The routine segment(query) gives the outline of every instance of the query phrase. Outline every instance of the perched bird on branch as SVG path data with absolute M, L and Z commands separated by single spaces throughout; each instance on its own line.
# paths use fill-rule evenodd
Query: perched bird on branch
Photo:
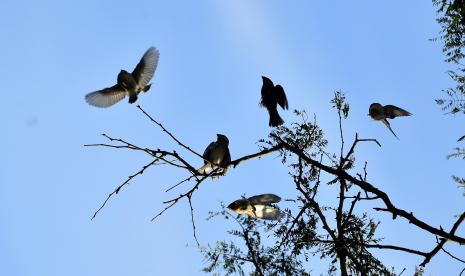
M 246 199 L 240 199 L 233 202 L 226 207 L 239 214 L 245 214 L 253 218 L 256 218 L 270 220 L 278 220 L 282 217 L 282 213 L 277 208 L 270 205 L 278 202 L 282 199 L 278 196 L 273 194 L 263 194 L 261 195 L 253 196 Z
M 280 116 L 277 110 L 278 103 L 282 109 L 288 109 L 288 102 L 283 87 L 280 85 L 274 85 L 272 81 L 268 78 L 262 75 L 263 84 L 261 90 L 261 100 L 260 105 L 264 107 L 268 110 L 269 116 L 269 127 L 275 127 L 283 124 L 284 122 Z
M 159 58 L 159 51 L 154 47 L 150 47 L 145 53 L 137 65 L 132 73 L 130 73 L 124 70 L 121 70 L 117 78 L 117 84 L 111 87 L 105 88 L 101 90 L 90 93 L 85 96 L 85 99 L 87 103 L 93 106 L 102 108 L 111 106 L 123 99 L 124 97 L 129 96 L 129 103 L 133 103 L 137 100 L 139 92 L 147 92 L 151 86 L 149 83 L 153 76 L 158 64 Z
M 226 136 L 221 134 L 217 134 L 217 139 L 215 142 L 211 142 L 205 150 L 203 154 L 204 161 L 204 165 L 197 171 L 202 174 L 203 174 L 210 170 L 218 166 L 222 168 L 222 173 L 225 174 L 227 170 L 227 167 L 231 161 L 231 157 L 230 152 L 228 147 L 229 141 Z
M 389 122 L 388 123 L 387 119 L 393 119 L 400 116 L 409 116 L 412 114 L 411 113 L 401 108 L 397 107 L 393 105 L 386 105 L 384 106 L 378 103 L 372 103 L 369 108 L 369 116 L 375 120 L 377 120 L 383 122 L 396 138 L 399 139 L 392 129 Z

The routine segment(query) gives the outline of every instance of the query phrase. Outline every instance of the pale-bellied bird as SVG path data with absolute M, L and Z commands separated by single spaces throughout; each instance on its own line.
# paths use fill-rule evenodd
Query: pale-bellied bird
M 87 103 L 93 106 L 102 108 L 111 106 L 118 102 L 128 95 L 129 99 L 129 103 L 133 103 L 137 100 L 139 92 L 147 92 L 151 86 L 149 83 L 153 76 L 158 64 L 159 58 L 159 51 L 154 47 L 150 47 L 145 53 L 137 65 L 132 73 L 130 73 L 124 70 L 121 70 L 117 78 L 117 84 L 111 87 L 105 88 L 101 90 L 89 93 L 84 97 Z
M 212 142 L 208 145 L 203 154 L 204 161 L 204 165 L 197 171 L 202 174 L 203 174 L 210 170 L 215 168 L 218 166 L 222 168 L 222 173 L 225 174 L 227 170 L 227 167 L 231 161 L 231 157 L 230 152 L 228 147 L 229 141 L 226 136 L 221 134 L 217 134 L 217 140 L 214 142 Z
M 384 106 L 378 103 L 372 103 L 369 108 L 369 116 L 375 120 L 377 120 L 383 122 L 396 138 L 399 139 L 392 129 L 389 122 L 388 123 L 387 119 L 393 119 L 400 116 L 408 116 L 412 115 L 411 113 L 401 108 L 397 107 L 393 105 L 386 105 Z
M 279 202 L 282 199 L 278 196 L 273 194 L 263 194 L 261 195 L 253 196 L 246 199 L 240 199 L 233 202 L 226 207 L 239 214 L 245 214 L 253 218 L 256 218 L 270 220 L 279 220 L 282 216 L 281 211 L 277 208 L 272 206 L 271 204 Z

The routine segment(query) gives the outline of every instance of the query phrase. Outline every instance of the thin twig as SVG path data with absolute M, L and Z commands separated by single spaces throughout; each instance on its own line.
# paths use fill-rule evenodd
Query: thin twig
M 347 162 L 352 154 L 353 154 L 356 146 L 359 142 L 375 142 L 380 148 L 381 146 L 381 144 L 375 139 L 359 139 L 358 137 L 358 133 L 356 133 L 355 139 L 351 147 L 344 158 L 343 157 L 343 162 L 341 162 L 341 166 L 344 166 L 345 162 Z
M 445 247 L 441 248 L 441 250 L 452 258 L 460 262 L 465 264 L 465 260 L 459 258 L 455 256 L 445 249 L 443 248 Z
M 194 210 L 192 206 L 192 194 L 187 197 L 188 199 L 189 204 L 190 208 L 191 218 L 193 233 L 194 238 L 197 244 L 197 246 L 200 246 L 200 244 L 197 238 L 196 233 L 196 228 L 194 218 Z
M 143 109 L 142 109 L 140 105 L 137 105 L 137 108 L 141 110 L 143 113 L 145 115 L 153 122 L 156 124 L 166 133 L 175 141 L 181 146 L 183 147 L 192 153 L 196 155 L 202 159 L 204 159 L 203 156 L 198 153 L 178 140 L 174 135 L 165 128 L 162 124 L 157 121 L 151 116 Z
M 347 216 L 345 221 L 343 222 L 342 226 L 344 229 L 346 225 L 349 221 L 352 215 L 356 202 L 360 200 L 360 192 L 358 192 L 356 196 L 352 202 Z
M 308 205 L 304 205 L 301 209 L 297 216 L 294 218 L 292 224 L 286 233 L 284 237 L 279 246 L 279 248 L 286 242 L 289 237 L 291 232 L 293 229 L 295 225 L 299 219 L 304 213 L 308 207 L 311 207 Z
M 177 203 L 176 201 L 174 202 L 173 202 L 167 206 L 161 211 L 158 213 L 153 217 L 152 217 L 151 221 L 154 221 L 157 217 L 161 216 L 164 212 L 171 208 L 171 207 Z
M 262 151 L 242 157 L 233 161 L 232 160 L 228 167 L 232 167 L 234 168 L 242 162 L 252 159 L 257 158 L 259 158 L 265 155 L 281 150 L 284 146 L 282 143 L 271 148 L 262 150 Z
M 424 260 L 424 261 L 419 265 L 424 267 L 427 263 L 429 263 L 432 258 L 436 255 L 445 244 L 448 240 L 443 238 L 432 251 L 428 253 Z M 465 212 L 461 214 L 461 215 L 454 224 L 451 229 L 449 233 L 449 235 L 453 236 L 460 225 L 465 219 Z
M 136 173 L 128 177 L 128 179 L 117 187 L 114 191 L 110 193 L 98 209 L 96 210 L 91 218 L 92 221 L 96 216 L 104 207 L 111 197 L 119 192 L 121 188 L 128 184 L 132 179 L 138 175 L 140 175 L 149 167 L 156 163 L 159 159 L 160 158 L 157 158 L 146 165 L 139 171 Z
M 425 252 L 416 250 L 404 247 L 392 245 L 374 244 L 366 244 L 358 241 L 345 239 L 345 243 L 352 244 L 369 248 L 380 249 L 387 249 L 401 251 L 421 256 L 425 256 L 429 253 Z M 331 240 L 311 239 L 313 240 L 302 241 L 298 243 L 311 243 L 315 242 L 326 243 L 335 243 L 335 241 Z
M 167 192 L 168 192 L 181 184 L 189 181 L 193 178 L 197 176 L 196 175 L 192 175 L 187 178 L 183 180 L 172 186 L 166 190 L 164 191 Z

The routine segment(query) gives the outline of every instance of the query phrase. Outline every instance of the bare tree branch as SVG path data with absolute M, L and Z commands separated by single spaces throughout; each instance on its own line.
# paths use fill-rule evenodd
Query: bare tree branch
M 195 240 L 197 244 L 197 246 L 200 246 L 200 244 L 197 238 L 196 233 L 196 228 L 194 218 L 194 210 L 192 206 L 192 194 L 188 196 L 188 200 L 190 208 L 191 218 L 192 225 L 193 231 L 193 235 Z
M 369 248 L 382 249 L 387 249 L 401 251 L 421 256 L 425 256 L 429 253 L 423 251 L 415 250 L 404 247 L 392 245 L 374 244 L 368 244 L 353 240 L 347 239 L 346 238 L 345 242 L 351 244 L 362 246 Z M 311 243 L 315 242 L 326 243 L 335 243 L 335 241 L 331 240 L 312 239 L 312 240 L 305 241 L 301 241 L 301 243 Z
M 144 165 L 142 169 L 136 173 L 128 177 L 128 179 L 117 187 L 114 191 L 110 193 L 98 209 L 96 210 L 91 218 L 92 221 L 100 211 L 101 210 L 102 210 L 108 201 L 113 195 L 118 194 L 121 188 L 128 184 L 132 179 L 138 175 L 140 175 L 149 167 L 155 164 L 159 159 L 158 158 L 145 165 Z
M 440 251 L 448 240 L 445 238 L 443 238 L 437 245 L 433 250 L 426 255 L 424 261 L 419 265 L 424 267 L 427 263 L 429 263 L 432 258 Z M 461 215 L 454 224 L 451 229 L 449 233 L 452 237 L 453 236 L 460 225 L 465 219 L 465 212 L 461 214 Z
M 156 124 L 166 133 L 175 141 L 181 146 L 183 147 L 192 153 L 203 159 L 203 156 L 198 153 L 178 140 L 174 135 L 165 128 L 162 124 L 157 121 L 144 110 L 142 108 L 140 105 L 137 105 L 137 109 L 138 107 L 143 113 L 146 116 L 153 122 Z

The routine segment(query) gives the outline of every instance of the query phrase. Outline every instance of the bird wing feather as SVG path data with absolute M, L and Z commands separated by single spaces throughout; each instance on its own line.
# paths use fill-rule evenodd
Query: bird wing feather
M 394 119 L 395 117 L 402 116 L 410 116 L 411 114 L 411 113 L 401 108 L 397 107 L 393 105 L 385 105 L 384 108 L 385 116 L 388 118 Z
M 154 47 L 150 47 L 145 53 L 137 65 L 132 73 L 132 75 L 136 81 L 138 85 L 143 88 L 149 83 L 153 76 L 158 64 L 159 58 L 159 51 Z
M 248 200 L 252 205 L 267 204 L 276 203 L 280 201 L 282 199 L 278 196 L 273 194 L 261 194 L 263 195 L 259 195 L 253 196 L 248 198 Z
M 215 142 L 211 142 L 207 147 L 204 152 L 203 154 L 203 158 L 208 160 L 209 160 L 209 157 L 210 159 L 212 153 L 216 147 L 217 143 Z M 206 162 L 208 161 L 204 160 L 204 163 L 208 163 Z
M 229 148 L 226 148 L 226 151 L 224 156 L 221 162 L 220 166 L 224 168 L 225 167 L 231 163 L 231 157 L 230 153 Z
M 278 104 L 284 109 L 288 109 L 288 103 L 286 95 L 282 86 L 280 85 L 276 85 L 275 88 L 274 88 L 277 99 Z
M 85 97 L 86 102 L 91 105 L 97 107 L 105 108 L 113 105 L 121 100 L 126 96 L 127 92 L 118 84 L 114 85 L 114 86 L 97 91 L 89 93 Z

